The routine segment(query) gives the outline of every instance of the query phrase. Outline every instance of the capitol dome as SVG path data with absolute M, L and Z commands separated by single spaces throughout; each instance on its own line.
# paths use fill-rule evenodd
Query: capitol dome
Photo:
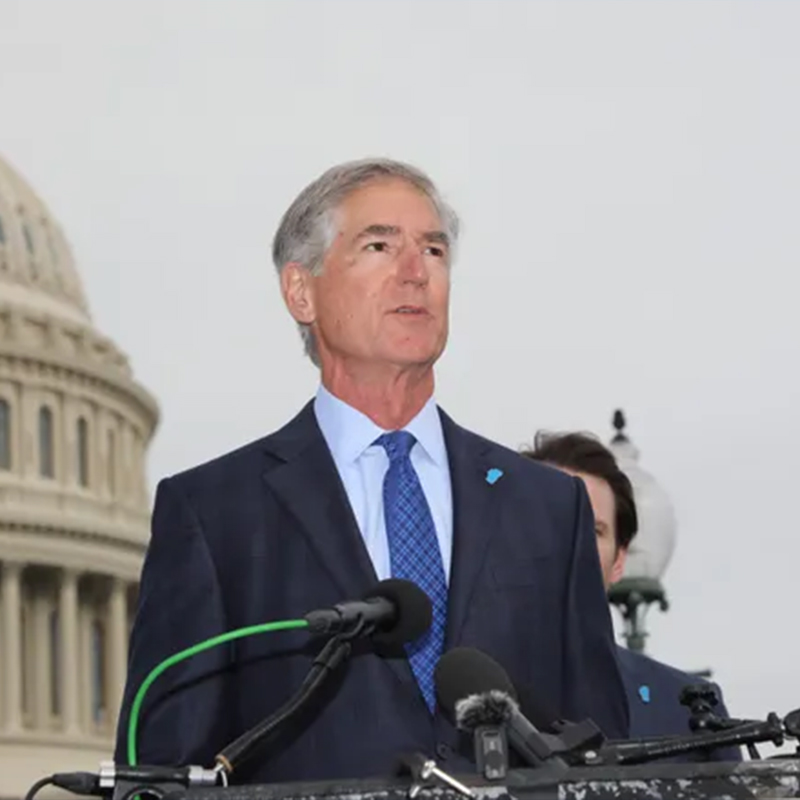
M 77 323 L 88 324 L 90 320 L 89 311 L 71 253 L 61 229 L 42 202 L 25 181 L 4 161 L 0 160 L 0 267 L 0 279 L 3 283 L 3 300 L 21 306 L 46 312 Z
M 110 756 L 127 665 L 127 645 L 141 566 L 149 535 L 150 500 L 145 479 L 146 452 L 158 422 L 158 406 L 150 393 L 136 381 L 125 354 L 93 325 L 87 300 L 69 247 L 60 226 L 32 188 L 0 158 L 0 777 L 0 798 L 19 798 L 38 777 L 58 771 L 95 770 L 99 760 Z

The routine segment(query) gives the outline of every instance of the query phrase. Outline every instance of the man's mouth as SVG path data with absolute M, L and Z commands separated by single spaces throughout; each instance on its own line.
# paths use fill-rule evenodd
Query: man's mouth
M 413 315 L 422 315 L 427 314 L 427 310 L 422 307 L 408 305 L 404 305 L 398 307 L 394 309 L 394 313 Z

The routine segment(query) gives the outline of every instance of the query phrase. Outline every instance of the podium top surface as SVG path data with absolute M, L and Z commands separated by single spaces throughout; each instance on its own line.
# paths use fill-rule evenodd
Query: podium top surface
M 546 768 L 511 770 L 503 782 L 489 783 L 477 775 L 453 775 L 471 789 L 476 800 L 699 800 L 704 797 L 722 800 L 768 800 L 772 798 L 800 798 L 800 759 L 773 759 L 730 763 L 654 763 L 631 766 L 570 768 L 566 773 L 557 774 Z M 372 778 L 353 780 L 336 780 L 191 789 L 168 794 L 166 800 L 411 800 L 413 782 L 410 778 Z M 433 779 L 413 793 L 414 800 L 466 800 L 464 795 Z

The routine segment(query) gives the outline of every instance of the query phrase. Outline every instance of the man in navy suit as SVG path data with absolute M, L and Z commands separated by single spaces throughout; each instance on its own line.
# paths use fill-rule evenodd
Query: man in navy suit
M 580 433 L 549 435 L 540 432 L 536 437 L 534 447 L 522 453 L 531 459 L 549 464 L 585 481 L 593 512 L 597 542 L 606 590 L 622 577 L 629 545 L 637 531 L 638 521 L 633 488 L 627 475 L 620 469 L 612 452 L 594 437 Z M 619 646 L 618 655 L 630 711 L 630 734 L 631 738 L 689 734 L 690 709 L 680 703 L 681 690 L 687 685 L 703 683 L 700 679 L 642 654 Z M 741 760 L 739 748 L 724 748 L 705 753 L 686 756 L 680 760 Z M 719 687 L 714 685 L 718 701 L 715 711 L 721 717 L 728 716 Z
M 457 425 L 434 402 L 434 366 L 447 341 L 450 274 L 458 232 L 458 220 L 427 176 L 402 162 L 374 160 L 347 163 L 330 169 L 300 193 L 282 218 L 272 248 L 285 305 L 299 326 L 307 353 L 320 371 L 320 390 L 295 418 L 275 433 L 159 483 L 130 649 L 128 680 L 120 717 L 115 758 L 127 761 L 127 725 L 136 691 L 151 669 L 171 654 L 222 632 L 263 622 L 292 618 L 363 594 L 385 577 L 407 577 L 421 585 L 433 600 L 434 622 L 429 632 L 402 652 L 377 652 L 364 641 L 312 709 L 232 777 L 241 783 L 388 775 L 402 752 L 422 751 L 448 769 L 466 768 L 467 744 L 435 705 L 431 673 L 441 652 L 457 645 L 478 647 L 500 662 L 515 682 L 547 696 L 565 718 L 593 718 L 611 738 L 628 735 L 628 713 L 594 539 L 589 502 L 583 482 L 534 463 Z M 166 670 L 148 692 L 136 744 L 138 763 L 212 765 L 221 748 L 276 710 L 297 690 L 321 645 L 302 631 L 245 638 L 201 653 Z

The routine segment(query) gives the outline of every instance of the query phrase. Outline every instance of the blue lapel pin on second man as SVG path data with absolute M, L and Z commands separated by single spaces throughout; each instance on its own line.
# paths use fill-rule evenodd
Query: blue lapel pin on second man
M 487 470 L 485 478 L 486 482 L 490 485 L 495 484 L 503 474 L 503 470 L 496 468 L 492 468 Z

